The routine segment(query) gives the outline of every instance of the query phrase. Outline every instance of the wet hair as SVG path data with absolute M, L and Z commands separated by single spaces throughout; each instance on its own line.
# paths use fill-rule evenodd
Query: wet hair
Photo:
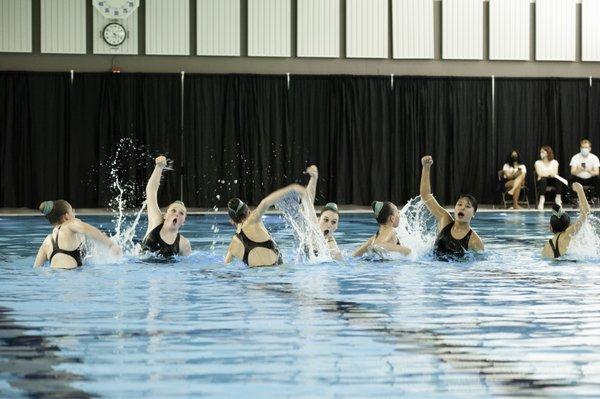
M 322 214 L 327 211 L 329 211 L 339 215 L 339 212 L 337 204 L 332 202 L 328 202 L 323 208 L 321 212 L 321 214 Z
M 519 152 L 515 149 L 514 149 L 510 151 L 506 159 L 506 164 L 511 165 L 512 165 L 514 161 L 512 159 L 512 154 L 515 153 L 517 154 L 517 161 L 515 161 L 519 164 L 521 164 L 521 157 Z
M 470 203 L 472 207 L 473 207 L 475 212 L 477 212 L 478 206 L 478 202 L 476 198 L 473 195 L 469 194 L 461 194 L 458 198 L 457 202 L 461 199 L 467 199 Z
M 379 224 L 384 224 L 388 222 L 389 217 L 393 215 L 393 203 L 388 201 L 384 202 L 378 201 L 373 201 L 371 205 L 376 219 Z
M 570 218 L 568 214 L 564 211 L 560 205 L 554 204 L 552 208 L 553 209 L 551 218 L 550 219 L 551 228 L 553 233 L 559 233 L 565 231 L 570 225 Z
M 50 201 L 46 201 L 42 202 L 39 206 L 39 210 L 44 214 L 51 224 L 57 224 L 61 222 L 61 218 L 71 210 L 71 205 L 67 201 L 60 199 L 61 200 Z
M 181 205 L 184 209 L 187 214 L 187 209 L 184 203 L 181 200 L 177 200 L 175 201 L 168 206 L 169 209 L 172 205 L 178 204 L 176 205 Z
M 247 205 L 242 201 L 238 198 L 234 198 L 228 201 L 228 213 L 230 218 L 236 223 L 240 223 L 247 217 L 249 213 L 249 209 Z
M 552 148 L 549 146 L 542 146 L 541 149 L 542 150 L 546 151 L 547 155 L 547 159 L 550 161 L 554 160 L 554 154 Z

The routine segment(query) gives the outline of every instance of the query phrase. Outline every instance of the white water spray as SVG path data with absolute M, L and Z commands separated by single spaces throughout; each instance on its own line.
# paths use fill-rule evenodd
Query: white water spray
M 305 200 L 299 201 L 299 196 L 296 194 L 290 194 L 276 203 L 275 205 L 282 213 L 288 224 L 292 227 L 298 243 L 297 251 L 297 261 L 311 264 L 327 262 L 331 262 L 332 260 L 326 241 L 318 225 L 313 204 Z
M 409 200 L 400 211 L 400 221 L 399 225 L 396 229 L 397 235 L 401 243 L 411 249 L 410 259 L 418 259 L 430 254 L 432 250 L 436 237 L 436 233 L 435 229 L 428 228 L 428 224 L 433 218 L 433 217 L 419 196 Z
M 579 260 L 596 260 L 600 259 L 600 219 L 592 214 L 590 214 L 577 234 L 572 238 L 566 253 L 567 257 Z

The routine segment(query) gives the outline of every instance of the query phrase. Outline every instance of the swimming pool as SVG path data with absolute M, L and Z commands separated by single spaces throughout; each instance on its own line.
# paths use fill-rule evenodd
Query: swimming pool
M 370 262 L 359 260 L 313 265 L 288 264 L 281 267 L 249 269 L 240 264 L 220 265 L 233 230 L 223 216 L 189 216 L 182 234 L 190 238 L 195 252 L 190 258 L 174 264 L 148 264 L 131 259 L 120 264 L 94 264 L 72 271 L 31 268 L 36 250 L 50 227 L 42 217 L 0 217 L 0 397 L 54 396 L 127 398 L 132 397 L 295 397 L 388 397 L 595 396 L 600 392 L 600 272 L 597 261 L 546 262 L 538 255 L 548 235 L 548 213 L 479 213 L 473 224 L 488 246 L 486 258 L 467 263 L 442 263 L 425 259 Z M 377 229 L 371 216 L 343 214 L 337 237 L 341 247 L 347 254 Z M 267 220 L 288 261 L 293 258 L 293 237 L 279 216 L 269 215 Z M 111 226 L 110 217 L 81 217 L 95 225 Z

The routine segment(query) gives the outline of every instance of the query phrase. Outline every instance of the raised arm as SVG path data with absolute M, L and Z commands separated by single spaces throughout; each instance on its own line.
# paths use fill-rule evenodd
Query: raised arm
M 93 226 L 78 219 L 76 219 L 68 224 L 68 228 L 75 233 L 82 234 L 91 239 L 109 248 L 112 256 L 118 257 L 122 257 L 122 251 L 120 247 L 107 236 L 99 230 Z
M 291 184 L 272 193 L 263 199 L 253 212 L 252 211 L 249 218 L 253 221 L 258 221 L 265 214 L 268 209 L 278 201 L 283 198 L 290 193 L 295 192 L 299 193 L 304 200 L 308 200 L 306 188 L 298 184 Z
M 311 165 L 306 169 L 306 173 L 310 175 L 310 179 L 306 187 L 308 197 L 309 197 L 309 202 L 314 203 L 316 195 L 316 190 L 318 179 L 318 170 L 316 166 L 315 165 Z
M 162 223 L 163 217 L 158 204 L 157 195 L 160 183 L 162 172 L 167 162 L 165 156 L 160 156 L 155 159 L 155 167 L 152 174 L 149 179 L 146 188 L 146 199 L 148 219 L 148 228 L 146 234 Z
M 575 223 L 574 223 L 565 230 L 571 236 L 575 235 L 579 231 L 583 224 L 587 219 L 590 211 L 590 207 L 584 192 L 583 187 L 580 183 L 574 183 L 572 187 L 577 194 L 578 198 L 580 213 L 578 218 Z
M 431 156 L 424 156 L 421 161 L 423 166 L 420 184 L 420 195 L 426 206 L 436 219 L 438 224 L 438 229 L 442 228 L 452 221 L 452 217 L 437 201 L 433 196 L 431 192 L 430 181 L 430 170 L 433 160 Z

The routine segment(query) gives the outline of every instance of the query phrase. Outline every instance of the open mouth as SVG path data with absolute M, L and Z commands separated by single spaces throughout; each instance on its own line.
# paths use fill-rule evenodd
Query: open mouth
M 327 229 L 323 231 L 324 236 L 327 236 L 329 234 L 330 230 Z
M 177 218 L 174 218 L 172 223 L 174 224 L 172 225 L 176 225 L 178 220 Z
M 459 218 L 463 218 L 464 217 L 464 213 L 462 212 L 458 212 L 458 214 L 457 214 Z

